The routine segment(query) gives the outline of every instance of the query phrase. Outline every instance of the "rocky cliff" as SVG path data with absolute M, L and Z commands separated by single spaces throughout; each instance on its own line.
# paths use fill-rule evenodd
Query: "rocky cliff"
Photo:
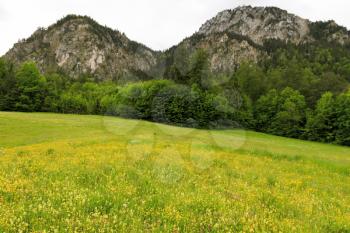
M 123 34 L 119 32 L 100 25 L 90 18 L 79 16 L 71 15 L 62 19 L 55 24 L 46 29 L 42 28 L 38 29 L 31 37 L 16 44 L 5 56 L 16 63 L 21 63 L 28 60 L 32 60 L 36 62 L 42 71 L 55 71 L 60 70 L 72 77 L 76 78 L 83 74 L 91 74 L 98 79 L 116 79 L 121 76 L 145 73 L 149 72 L 152 67 L 156 65 L 157 61 L 157 53 L 143 45 L 130 40 Z
M 258 7 L 244 6 L 231 10 L 226 10 L 209 20 L 191 37 L 184 39 L 181 43 L 162 53 L 153 51 L 142 44 L 129 40 L 124 34 L 100 25 L 88 17 L 70 15 L 46 29 L 38 29 L 31 37 L 16 44 L 4 57 L 17 63 L 21 63 L 27 60 L 33 60 L 38 64 L 42 71 L 61 71 L 74 78 L 78 77 L 83 74 L 90 74 L 100 80 L 111 79 L 117 79 L 121 77 L 163 75 L 167 67 L 173 65 L 178 60 L 187 61 L 193 52 L 200 48 L 205 49 L 209 55 L 211 69 L 215 72 L 231 72 L 240 64 L 245 61 L 251 61 L 256 62 L 267 54 L 263 44 L 268 40 L 273 39 L 296 44 L 310 43 L 321 40 L 330 43 L 349 44 L 350 38 L 348 30 L 338 25 L 333 21 L 323 22 L 312 22 L 275 7 Z
M 279 39 L 298 43 L 307 38 L 309 34 L 309 21 L 277 8 L 267 7 L 269 8 L 244 6 L 245 7 L 239 7 L 233 10 L 227 10 L 220 13 L 215 17 L 207 22 L 199 29 L 198 34 L 211 35 L 209 34 L 220 32 L 233 32 L 248 37 L 257 44 L 263 44 L 264 40 L 269 39 Z
M 334 21 L 322 22 L 312 22 L 275 7 L 259 7 L 244 6 L 231 10 L 226 10 L 219 13 L 213 18 L 204 23 L 200 29 L 192 36 L 186 39 L 166 52 L 169 63 L 173 64 L 173 56 L 177 56 L 184 48 L 190 53 L 200 48 L 204 49 L 208 52 L 212 70 L 215 72 L 230 72 L 241 63 L 247 61 L 255 62 L 267 55 L 264 47 L 264 43 L 269 40 L 277 40 L 296 44 L 309 43 L 322 40 L 331 43 L 338 43 L 343 45 L 350 42 L 350 37 L 347 29 L 338 25 Z

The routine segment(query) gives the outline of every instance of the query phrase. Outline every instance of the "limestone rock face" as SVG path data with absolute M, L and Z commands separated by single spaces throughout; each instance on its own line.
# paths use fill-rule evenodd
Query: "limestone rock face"
M 222 72 L 231 72 L 243 62 L 256 62 L 267 54 L 262 48 L 264 41 L 271 39 L 277 39 L 294 43 L 299 43 L 309 38 L 309 21 L 293 15 L 277 8 L 269 8 L 244 6 L 231 10 L 226 10 L 209 20 L 192 36 L 186 39 L 177 46 L 173 47 L 170 51 L 171 54 L 178 54 L 177 50 L 183 50 L 184 48 L 188 51 L 193 52 L 199 48 L 203 48 L 208 52 L 212 71 L 217 73 Z
M 188 51 L 193 51 L 198 48 L 204 48 L 209 54 L 212 72 L 232 72 L 237 66 L 246 61 L 255 62 L 267 56 L 264 46 L 265 41 L 273 39 L 296 44 L 310 43 L 321 40 L 342 44 L 346 44 L 350 42 L 350 35 L 346 28 L 337 25 L 334 21 L 322 22 L 312 22 L 275 7 L 259 7 L 244 6 L 231 10 L 226 10 L 222 12 L 202 25 L 198 32 L 183 41 L 177 46 L 175 46 L 168 51 L 169 54 L 180 54 L 176 51 L 184 48 Z
M 350 44 L 350 34 L 347 29 L 338 25 L 334 21 L 322 22 L 312 22 L 275 7 L 259 7 L 243 6 L 232 10 L 226 10 L 204 23 L 200 29 L 190 37 L 185 39 L 177 45 L 163 52 L 156 52 L 139 43 L 130 40 L 122 33 L 100 25 L 88 17 L 70 15 L 60 20 L 55 24 L 46 29 L 38 29 L 31 37 L 16 44 L 4 57 L 18 64 L 31 59 L 35 61 L 43 72 L 60 71 L 73 78 L 77 78 L 82 75 L 88 74 L 99 80 L 133 79 L 137 80 L 141 77 L 162 77 L 167 67 L 174 65 L 175 60 L 180 65 L 179 70 L 185 72 L 186 63 L 191 55 L 198 49 L 202 48 L 208 52 L 212 72 L 231 72 L 244 61 L 256 62 L 267 56 L 264 42 L 273 39 L 296 44 L 311 43 L 322 40 L 328 43 Z
M 28 39 L 18 43 L 4 56 L 16 63 L 21 63 L 28 60 L 34 60 L 43 72 L 61 70 L 73 78 L 76 78 L 83 74 L 90 74 L 100 80 L 115 79 L 122 75 L 131 74 L 135 72 L 143 72 L 147 73 L 152 67 L 156 65 L 158 53 L 153 51 L 145 46 L 130 40 L 123 34 L 100 25 L 88 17 L 74 16 L 68 16 L 47 29 L 39 29 Z
M 205 50 L 209 56 L 209 61 L 211 66 L 211 70 L 215 73 L 230 72 L 240 64 L 243 62 L 249 62 L 247 61 L 257 62 L 260 56 L 264 54 L 264 53 L 260 51 L 256 45 L 249 40 L 246 40 L 228 32 L 223 33 L 215 33 L 204 36 L 205 35 L 196 35 L 192 37 L 186 39 L 176 47 L 172 48 L 172 55 L 169 56 L 175 56 L 175 60 L 185 59 L 179 56 L 185 56 L 189 60 L 191 56 L 196 50 L 201 49 Z M 176 67 L 181 71 L 179 72 L 184 72 L 181 67 Z
M 223 32 L 233 32 L 248 37 L 257 44 L 263 44 L 264 40 L 269 39 L 278 39 L 295 43 L 299 43 L 307 38 L 309 34 L 309 21 L 277 8 L 271 7 L 260 7 L 242 6 L 244 7 L 239 7 L 233 10 L 227 10 L 220 13 L 215 17 L 207 22 L 199 29 L 198 34 L 203 34 L 208 35 L 212 33 Z

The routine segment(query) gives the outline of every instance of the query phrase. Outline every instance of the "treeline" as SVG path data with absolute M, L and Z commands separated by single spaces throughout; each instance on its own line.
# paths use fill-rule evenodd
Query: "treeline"
M 31 62 L 24 63 L 18 70 L 4 60 L 0 60 L 0 111 L 49 112 L 84 114 L 96 114 L 118 116 L 128 118 L 141 119 L 165 123 L 202 128 L 215 128 L 223 126 L 232 126 L 230 119 L 235 119 L 234 115 L 241 114 L 241 110 L 233 111 L 228 100 L 217 91 L 205 91 L 195 84 L 191 86 L 176 83 L 170 80 L 153 80 L 145 82 L 132 83 L 127 85 L 121 86 L 113 82 L 96 83 L 85 79 L 76 80 L 57 74 L 42 75 L 35 64 Z
M 178 57 L 167 70 L 166 75 L 178 83 L 189 85 L 196 83 L 204 90 L 211 92 L 215 90 L 226 98 L 232 106 L 237 106 L 237 99 L 232 100 L 227 93 L 238 93 L 244 99 L 246 104 L 241 106 L 240 110 L 244 118 L 233 118 L 246 127 L 262 132 L 289 137 L 346 145 L 350 145 L 350 91 L 349 87 L 350 77 L 350 52 L 349 48 L 337 45 L 323 44 L 326 42 L 299 45 L 289 44 L 276 40 L 266 41 L 263 48 L 267 56 L 257 64 L 246 63 L 239 66 L 232 75 L 223 75 L 215 76 L 210 74 L 207 54 L 203 51 L 198 51 L 191 57 Z M 216 81 L 216 86 L 211 84 Z
M 350 100 L 349 83 L 350 71 L 346 56 L 340 51 L 308 47 L 308 52 L 296 47 L 280 47 L 273 44 L 270 57 L 259 64 L 243 64 L 231 75 L 214 75 L 210 72 L 208 56 L 205 51 L 199 50 L 186 59 L 178 59 L 182 64 L 171 64 L 166 72 L 166 79 L 120 85 L 114 82 L 97 83 L 85 78 L 75 80 L 55 73 L 42 75 L 34 63 L 28 62 L 17 68 L 4 60 L 0 60 L 0 111 L 48 112 L 108 115 L 147 120 L 171 124 L 201 128 L 235 128 L 239 127 L 289 137 L 346 145 L 350 146 Z

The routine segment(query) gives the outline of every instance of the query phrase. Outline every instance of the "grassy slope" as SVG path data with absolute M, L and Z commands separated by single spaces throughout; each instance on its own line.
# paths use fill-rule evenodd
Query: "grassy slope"
M 123 231 L 222 231 L 245 231 L 346 232 L 350 230 L 350 148 L 283 138 L 241 130 L 223 131 L 209 131 L 180 128 L 145 122 L 106 117 L 47 114 L 0 113 L 0 232 L 25 230 L 34 231 L 104 231 L 118 230 Z

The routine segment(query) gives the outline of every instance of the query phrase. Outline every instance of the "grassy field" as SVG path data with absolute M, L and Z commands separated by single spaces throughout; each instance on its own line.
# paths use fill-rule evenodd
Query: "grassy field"
M 197 130 L 167 126 L 153 123 L 98 116 L 84 116 L 49 114 L 0 113 L 0 232 L 209 232 L 350 232 L 350 148 L 283 138 L 243 130 L 215 131 Z

